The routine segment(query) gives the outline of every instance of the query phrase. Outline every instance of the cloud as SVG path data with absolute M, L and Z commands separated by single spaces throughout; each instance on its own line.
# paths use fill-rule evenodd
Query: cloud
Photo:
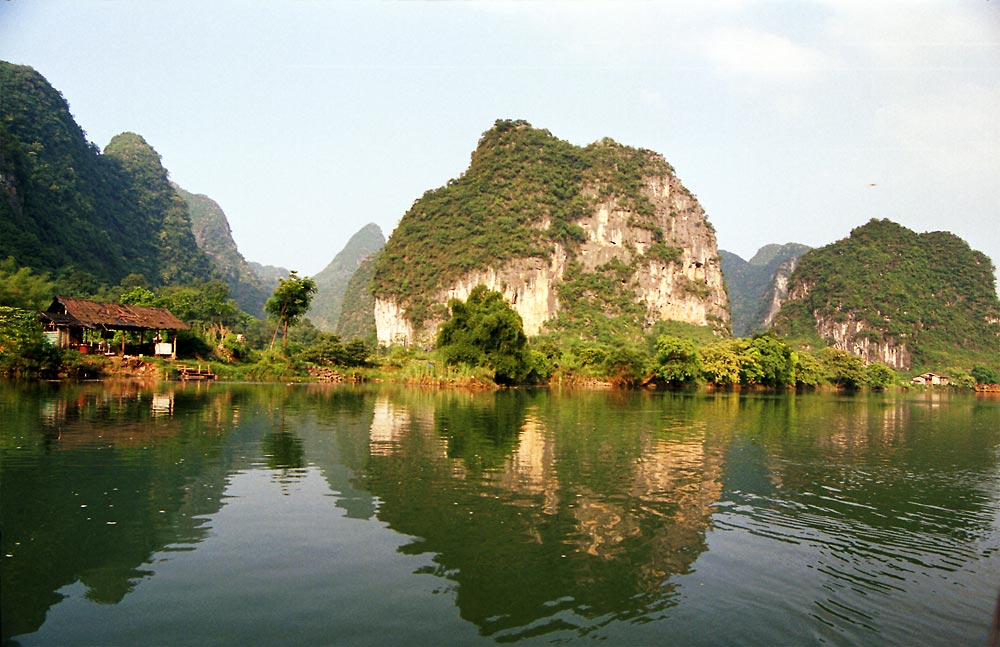
M 832 60 L 820 50 L 795 43 L 783 36 L 763 31 L 746 28 L 721 28 L 708 37 L 705 44 L 705 53 L 721 74 L 748 78 L 777 81 L 804 81 L 833 66 Z
M 862 66 L 896 69 L 914 69 L 929 66 L 965 67 L 978 66 L 990 59 L 1000 44 L 1000 17 L 989 2 L 961 4 L 950 2 L 916 1 L 912 2 L 855 2 L 836 0 L 829 4 L 830 13 L 828 34 L 830 38 L 855 51 Z

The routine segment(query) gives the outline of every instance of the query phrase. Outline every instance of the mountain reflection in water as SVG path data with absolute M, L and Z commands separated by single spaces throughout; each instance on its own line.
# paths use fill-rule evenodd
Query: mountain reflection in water
M 951 394 L 917 397 L 514 391 L 478 393 L 382 387 L 223 385 L 162 385 L 154 390 L 126 384 L 1 386 L 0 591 L 5 642 L 124 643 L 137 634 L 164 643 L 178 638 L 149 617 L 145 634 L 135 619 L 179 603 L 179 589 L 205 588 L 217 602 L 182 608 L 188 633 L 228 645 L 247 640 L 358 644 L 406 639 L 414 643 L 564 639 L 582 636 L 637 642 L 668 639 L 677 643 L 878 642 L 886 644 L 984 639 L 998 582 L 1000 401 Z M 215 578 L 174 554 L 211 553 Z M 371 617 L 349 616 L 338 596 L 363 597 Z M 419 607 L 427 622 L 392 623 Z M 452 613 L 426 596 L 450 598 Z M 292 614 L 298 634 L 282 628 Z M 128 634 L 120 616 L 130 606 Z M 231 632 L 218 634 L 221 614 Z

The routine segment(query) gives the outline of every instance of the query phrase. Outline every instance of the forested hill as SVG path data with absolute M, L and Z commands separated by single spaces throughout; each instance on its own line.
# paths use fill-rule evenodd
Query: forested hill
M 722 269 L 727 284 L 732 315 L 733 334 L 739 338 L 767 329 L 772 311 L 772 306 L 784 296 L 783 289 L 797 259 L 811 248 L 797 243 L 788 243 L 783 245 L 773 244 L 764 246 L 748 261 L 728 251 L 720 250 Z
M 335 329 L 336 333 L 344 340 L 361 339 L 374 346 L 377 342 L 377 332 L 374 314 L 374 297 L 371 291 L 371 284 L 373 277 L 377 254 L 372 254 L 363 259 L 350 278 L 344 291 L 341 310 Z
M 804 340 L 819 340 L 898 369 L 922 368 L 937 370 L 983 362 L 993 365 L 1000 357 L 1000 301 L 997 296 L 993 263 L 985 254 L 971 249 L 963 240 L 948 232 L 917 233 L 887 220 L 874 220 L 853 230 L 849 237 L 803 255 L 790 281 L 788 298 L 774 322 L 777 332 Z
M 141 275 L 152 287 L 217 278 L 210 259 L 198 249 L 192 233 L 187 206 L 171 188 L 157 153 L 138 135 L 127 133 L 115 137 L 102 155 L 74 120 L 63 96 L 32 68 L 0 61 L 0 258 L 12 257 L 17 265 L 55 278 L 64 289 L 89 290 L 116 284 L 128 275 Z
M 317 290 L 310 309 L 307 315 L 315 326 L 323 330 L 336 332 L 348 284 L 352 276 L 364 260 L 381 249 L 385 243 L 385 238 L 381 230 L 377 225 L 370 223 L 354 234 L 344 247 L 323 270 L 312 277 L 316 282 Z
M 244 311 L 258 317 L 263 315 L 263 306 L 273 289 L 265 290 L 262 280 L 240 252 L 233 238 L 230 226 L 226 215 L 220 206 L 208 196 L 200 194 L 193 194 L 174 184 L 174 189 L 188 205 L 193 233 L 199 247 L 212 258 L 230 289 L 230 295 Z M 288 275 L 287 271 L 280 276 Z
M 696 197 L 684 187 L 662 155 L 605 139 L 582 148 L 520 120 L 498 120 L 480 139 L 465 173 L 439 188 L 427 191 L 406 212 L 376 261 L 373 287 L 379 340 L 388 343 L 430 339 L 451 298 L 465 298 L 477 283 L 501 291 L 518 312 L 530 337 L 545 329 L 583 338 L 638 338 L 657 321 L 670 319 L 727 330 L 729 317 L 714 231 Z

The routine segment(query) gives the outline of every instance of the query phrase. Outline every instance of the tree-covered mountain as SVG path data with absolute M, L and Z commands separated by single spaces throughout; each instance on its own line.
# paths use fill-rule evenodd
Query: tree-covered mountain
M 874 220 L 853 230 L 849 237 L 803 255 L 791 278 L 788 297 L 775 320 L 775 330 L 798 340 L 825 343 L 864 357 L 868 361 L 879 361 L 898 369 L 923 368 L 937 371 L 952 366 L 968 368 L 978 362 L 1000 365 L 1000 301 L 997 296 L 993 263 L 985 254 L 971 249 L 963 240 L 948 232 L 917 233 L 887 220 Z
M 153 286 L 207 280 L 216 276 L 210 259 L 198 249 L 191 231 L 188 208 L 171 188 L 158 154 L 139 136 L 127 132 L 112 139 L 103 154 L 93 145 L 73 118 L 63 97 L 34 69 L 0 61 L 0 258 L 13 258 L 18 267 L 26 267 L 59 280 L 60 285 L 83 290 L 118 284 L 123 278 L 135 274 Z
M 265 265 L 253 261 L 249 261 L 249 265 L 258 278 L 264 291 L 267 295 L 271 295 L 278 286 L 280 280 L 288 277 L 290 273 L 289 269 L 283 267 L 270 265 Z
M 775 307 L 784 298 L 788 280 L 799 257 L 812 248 L 796 243 L 789 243 L 782 245 L 772 244 L 761 247 L 749 262 L 735 254 L 724 250 L 719 251 L 722 262 L 722 270 L 727 283 L 732 316 L 733 335 L 739 337 L 744 337 L 767 329 L 776 311 Z
M 198 246 L 213 259 L 225 282 L 229 287 L 231 296 L 244 311 L 258 317 L 263 315 L 263 306 L 273 289 L 266 290 L 258 275 L 240 252 L 232 236 L 232 232 L 226 215 L 220 206 L 213 200 L 204 194 L 193 194 L 174 184 L 174 189 L 187 204 L 190 212 L 192 230 Z
M 376 344 L 377 332 L 374 314 L 374 297 L 371 291 L 371 287 L 377 255 L 377 253 L 365 257 L 351 276 L 344 292 L 341 310 L 335 331 L 344 340 L 360 339 L 373 346 Z
M 354 234 L 344 247 L 324 269 L 313 277 L 318 288 L 307 316 L 317 328 L 325 331 L 338 332 L 338 324 L 345 301 L 345 292 L 351 278 L 364 260 L 381 249 L 385 243 L 385 238 L 379 226 L 370 223 Z
M 545 330 L 590 339 L 637 339 L 658 320 L 675 319 L 728 332 L 729 316 L 714 232 L 696 198 L 679 182 L 670 164 L 658 153 L 621 145 L 608 139 L 581 148 L 521 120 L 499 120 L 481 138 L 465 173 L 440 188 L 428 191 L 404 215 L 377 260 L 373 282 L 376 321 L 380 343 L 428 343 L 451 298 L 466 298 L 478 283 L 502 292 L 521 316 L 529 336 Z

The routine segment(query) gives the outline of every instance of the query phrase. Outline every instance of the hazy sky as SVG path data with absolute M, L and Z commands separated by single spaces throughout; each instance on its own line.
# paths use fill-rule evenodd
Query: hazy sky
M 0 59 L 34 67 L 62 92 L 87 136 L 101 148 L 119 131 L 139 132 L 160 154 L 173 180 L 191 192 L 208 194 L 224 208 L 241 251 L 247 259 L 315 274 L 369 221 L 388 234 L 416 198 L 463 173 L 479 138 L 498 118 L 521 118 L 579 146 L 605 137 L 662 153 L 703 205 L 717 231 L 720 247 L 749 258 L 763 243 L 794 241 L 820 247 L 873 218 L 889 218 L 917 231 L 950 230 L 1000 263 L 1000 0 L 876 2 L 515 2 L 117 2 L 0 0 Z

